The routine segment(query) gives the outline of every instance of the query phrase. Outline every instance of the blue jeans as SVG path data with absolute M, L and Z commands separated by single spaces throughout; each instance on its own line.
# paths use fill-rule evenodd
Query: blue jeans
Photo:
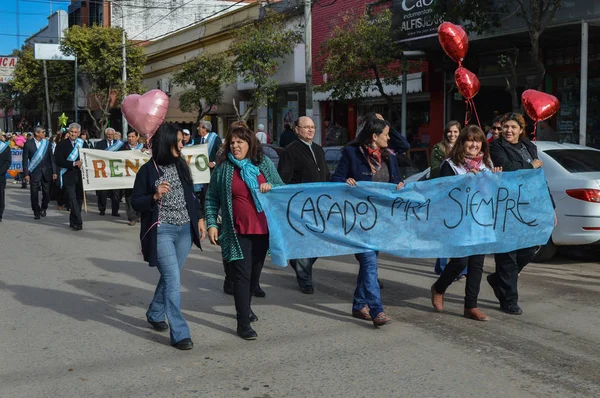
M 384 311 L 382 303 L 379 285 L 377 280 L 378 272 L 378 252 L 372 251 L 356 254 L 354 255 L 359 262 L 360 267 L 357 282 L 357 286 L 354 295 L 353 308 L 353 312 L 361 310 L 367 304 L 369 308 L 371 317 L 374 318 L 380 313 Z
M 190 224 L 188 223 L 180 226 L 164 223 L 157 226 L 157 259 L 160 276 L 153 299 L 146 314 L 148 320 L 154 322 L 164 321 L 166 316 L 170 326 L 170 336 L 172 344 L 180 341 L 185 338 L 190 338 L 190 331 L 181 311 L 180 271 L 190 251 L 192 242 Z

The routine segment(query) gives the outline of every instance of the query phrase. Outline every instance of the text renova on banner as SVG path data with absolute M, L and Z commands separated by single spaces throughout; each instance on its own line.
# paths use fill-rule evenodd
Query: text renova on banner
M 538 169 L 493 174 L 489 172 L 456 176 L 409 184 L 399 191 L 393 184 L 359 182 L 355 188 L 339 183 L 320 183 L 291 185 L 275 188 L 265 194 L 258 195 L 267 217 L 270 235 L 270 247 L 273 263 L 284 267 L 289 259 L 318 257 L 351 254 L 373 250 L 404 257 L 418 258 L 463 257 L 471 255 L 500 253 L 547 243 L 554 227 L 554 211 L 543 171 Z
M 135 150 L 121 151 L 114 152 L 101 150 L 87 149 L 81 149 L 81 153 L 83 185 L 85 191 L 94 190 L 127 189 L 133 188 L 137 172 L 141 166 L 151 159 L 148 153 Z M 194 183 L 198 184 L 210 182 L 210 171 L 208 165 L 208 157 L 207 144 L 182 148 L 182 155 L 189 165 Z

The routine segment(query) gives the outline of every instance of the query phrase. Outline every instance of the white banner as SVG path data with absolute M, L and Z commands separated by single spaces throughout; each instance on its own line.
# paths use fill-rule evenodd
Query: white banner
M 151 159 L 148 153 L 135 150 L 113 152 L 104 150 L 80 149 L 81 154 L 83 183 L 84 191 L 119 189 L 128 189 L 133 188 L 136 175 L 140 167 Z M 186 147 L 182 148 L 182 154 L 190 168 L 194 184 L 201 184 L 210 182 L 210 173 L 208 165 L 208 144 Z

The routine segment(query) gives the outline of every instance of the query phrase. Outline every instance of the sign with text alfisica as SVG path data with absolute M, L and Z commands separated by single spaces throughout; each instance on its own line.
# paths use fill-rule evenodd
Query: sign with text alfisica
M 392 24 L 396 41 L 409 41 L 437 35 L 437 28 L 443 21 L 442 17 L 437 14 L 436 4 L 440 3 L 439 0 L 392 0 L 391 11 L 392 9 Z
M 90 149 L 81 149 L 83 187 L 85 191 L 94 190 L 127 189 L 133 188 L 138 169 L 151 159 L 148 153 L 135 150 L 121 151 L 116 152 Z M 200 184 L 210 182 L 210 171 L 208 165 L 208 159 L 207 144 L 182 148 L 182 155 L 190 167 L 191 172 L 194 183 Z
M 548 243 L 554 224 L 554 211 L 543 171 L 539 169 L 511 172 L 470 174 L 408 184 L 402 190 L 396 190 L 394 184 L 365 182 L 358 182 L 358 186 L 351 187 L 343 183 L 320 183 L 291 185 L 275 188 L 265 194 L 258 195 L 267 217 L 270 235 L 270 247 L 273 263 L 284 267 L 288 259 L 320 257 L 351 254 L 373 250 L 403 257 L 421 258 L 462 257 L 477 254 L 499 253 Z

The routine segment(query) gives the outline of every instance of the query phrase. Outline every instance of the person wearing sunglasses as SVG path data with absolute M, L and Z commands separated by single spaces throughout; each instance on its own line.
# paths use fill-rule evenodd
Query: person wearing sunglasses
M 505 116 L 506 115 L 499 115 L 494 118 L 493 123 L 491 127 L 489 132 L 487 141 L 490 143 L 500 137 L 502 130 L 502 123 Z

